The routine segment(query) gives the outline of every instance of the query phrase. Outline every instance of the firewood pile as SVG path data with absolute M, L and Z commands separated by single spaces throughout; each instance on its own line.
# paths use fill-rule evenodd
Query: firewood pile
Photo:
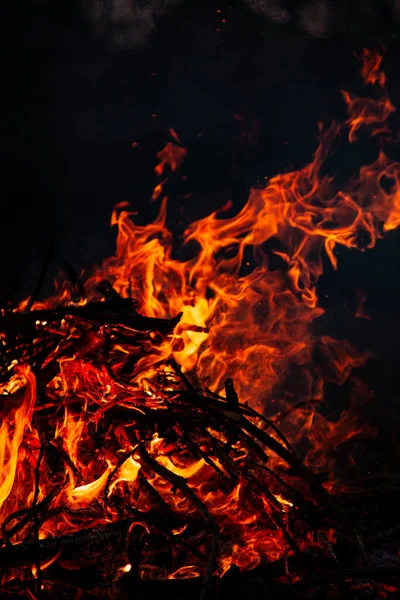
M 158 217 L 150 225 L 136 225 L 124 202 L 113 211 L 112 224 L 118 226 L 117 253 L 91 272 L 78 276 L 68 264 L 52 298 L 39 297 L 50 258 L 46 260 L 31 298 L 14 302 L 6 298 L 0 309 L 0 597 L 36 600 L 102 598 L 107 599 L 198 598 L 202 600 L 396 598 L 400 597 L 400 530 L 398 524 L 399 475 L 392 471 L 367 473 L 374 461 L 349 446 L 373 430 L 363 425 L 360 401 L 368 391 L 352 373 L 366 364 L 366 355 L 348 342 L 314 332 L 314 321 L 324 313 L 318 302 L 317 284 L 325 263 L 337 268 L 336 246 L 363 250 L 374 246 L 377 239 L 400 224 L 400 165 L 381 150 L 374 163 L 360 167 L 358 175 L 344 185 L 326 172 L 325 161 L 343 138 L 354 144 L 364 135 L 387 142 L 390 132 L 388 119 L 395 110 L 387 95 L 380 53 L 363 50 L 361 72 L 364 84 L 373 87 L 373 97 L 359 98 L 343 92 L 348 120 L 320 129 L 320 140 L 312 161 L 299 170 L 275 176 L 261 189 L 253 189 L 245 206 L 234 216 L 224 215 L 230 206 L 190 224 L 182 235 L 182 259 L 176 258 L 176 241 L 167 226 L 167 199 L 163 197 Z M 179 168 L 187 152 L 172 129 L 172 141 L 159 153 L 153 202 L 166 192 L 165 172 Z M 354 391 L 352 402 L 338 406 L 333 419 L 323 398 L 328 385 L 345 386 Z M 363 303 L 355 316 L 365 318 Z
M 139 386 L 130 383 L 133 367 L 142 357 L 147 343 L 162 344 L 180 319 L 151 319 L 138 314 L 135 300 L 122 298 L 108 283 L 101 283 L 102 301 L 21 312 L 4 311 L 0 322 L 3 344 L 1 379 L 12 383 L 1 399 L 2 429 L 8 424 L 5 467 L 9 469 L 18 427 L 28 428 L 20 446 L 13 493 L 3 501 L 0 556 L 3 598 L 48 598 L 148 598 L 162 593 L 173 597 L 229 598 L 274 597 L 341 597 L 358 597 L 361 592 L 383 596 L 396 592 L 400 577 L 399 561 L 386 562 L 372 558 L 376 548 L 397 539 L 400 531 L 392 526 L 364 537 L 360 532 L 352 503 L 328 493 L 318 477 L 306 466 L 276 424 L 239 399 L 232 380 L 226 380 L 224 397 L 191 382 L 173 359 L 160 363 L 153 375 Z M 7 474 L 3 475 L 2 493 L 7 485 Z M 16 365 L 10 381 L 9 364 Z

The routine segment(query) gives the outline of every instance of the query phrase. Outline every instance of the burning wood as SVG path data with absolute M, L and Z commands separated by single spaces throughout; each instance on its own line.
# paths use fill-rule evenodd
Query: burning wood
M 364 430 L 357 416 L 348 412 L 332 423 L 318 411 L 325 381 L 344 382 L 364 358 L 349 344 L 315 336 L 310 325 L 323 311 L 318 307 L 315 284 L 322 271 L 322 249 L 336 268 L 335 246 L 372 247 L 381 229 L 389 230 L 399 225 L 399 166 L 381 152 L 376 162 L 360 170 L 360 180 L 336 191 L 331 178 L 320 173 L 334 139 L 347 128 L 351 143 L 364 127 L 373 135 L 388 134 L 387 120 L 393 108 L 385 93 L 379 55 L 364 51 L 362 72 L 365 82 L 378 87 L 380 94 L 376 101 L 344 95 L 350 115 L 346 123 L 324 131 L 313 162 L 297 172 L 274 177 L 263 190 L 255 190 L 238 216 L 223 219 L 214 214 L 190 226 L 184 240 L 198 243 L 197 256 L 183 263 L 173 258 L 164 199 L 156 222 L 140 228 L 125 210 L 112 216 L 119 228 L 117 254 L 81 281 L 74 275 L 49 300 L 37 301 L 38 288 L 30 299 L 3 310 L 0 320 L 1 361 L 0 496 L 0 557 L 3 597 L 59 597 L 76 597 L 77 590 L 86 597 L 146 597 L 161 585 L 177 596 L 196 593 L 202 597 L 235 597 L 256 592 L 299 597 L 309 590 L 339 590 L 345 595 L 361 584 L 382 595 L 398 589 L 399 564 L 375 565 L 366 554 L 381 537 L 363 541 L 349 509 L 343 510 L 343 480 L 329 457 L 337 446 Z M 186 151 L 169 143 L 167 153 L 160 153 L 157 174 L 178 167 Z M 274 252 L 281 262 L 281 270 L 270 270 L 263 246 L 268 239 L 280 240 Z M 394 183 L 389 193 L 380 183 L 384 176 Z M 253 249 L 253 263 L 244 260 L 249 248 Z M 290 380 L 297 367 L 297 391 Z M 290 400 L 292 388 L 298 396 L 295 406 Z M 318 352 L 325 360 L 313 360 Z

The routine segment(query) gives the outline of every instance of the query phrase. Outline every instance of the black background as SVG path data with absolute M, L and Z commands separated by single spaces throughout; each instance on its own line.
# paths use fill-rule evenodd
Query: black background
M 155 217 L 158 205 L 149 202 L 154 182 L 155 155 L 168 140 L 168 128 L 173 127 L 189 151 L 185 165 L 170 179 L 170 227 L 179 229 L 187 222 L 204 215 L 232 199 L 238 210 L 245 201 L 250 187 L 268 175 L 301 166 L 310 160 L 317 143 L 317 122 L 345 117 L 340 89 L 362 92 L 357 62 L 351 53 L 365 46 L 386 45 L 384 66 L 393 103 L 400 106 L 400 89 L 398 25 L 389 2 L 380 2 L 378 12 L 360 18 L 360 3 L 346 2 L 346 13 L 339 13 L 321 34 L 304 24 L 294 8 L 286 23 L 277 23 L 252 9 L 243 2 L 182 1 L 160 10 L 153 1 L 154 20 L 136 24 L 131 42 L 128 29 L 120 38 L 110 24 L 99 31 L 90 16 L 90 0 L 24 1 L 6 4 L 0 26 L 3 45 L 1 56 L 1 202 L 0 283 L 3 292 L 28 293 L 34 285 L 49 242 L 55 245 L 56 254 L 49 280 L 63 261 L 68 260 L 78 271 L 114 252 L 116 232 L 108 226 L 112 208 L 117 202 L 128 200 L 143 222 Z M 376 351 L 385 363 L 382 386 L 390 373 L 393 390 L 399 352 L 400 234 L 392 231 L 369 252 L 340 250 L 337 274 L 328 267 L 319 287 L 321 300 L 328 310 L 319 327 L 339 337 L 353 337 L 362 346 Z M 335 169 L 349 175 L 366 153 L 358 146 L 336 160 Z M 367 293 L 366 307 L 373 321 L 354 320 L 357 289 Z M 400 127 L 396 113 L 392 125 Z

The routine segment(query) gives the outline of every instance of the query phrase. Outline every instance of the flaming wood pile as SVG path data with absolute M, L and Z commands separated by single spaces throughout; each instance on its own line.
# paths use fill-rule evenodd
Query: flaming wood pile
M 277 593 L 299 594 L 308 588 L 327 590 L 332 583 L 349 591 L 353 581 L 391 582 L 400 575 L 397 566 L 366 568 L 363 542 L 339 505 L 304 464 L 276 425 L 239 400 L 232 380 L 225 381 L 225 397 L 192 385 L 172 358 L 161 368 L 146 392 L 128 383 L 135 349 L 149 340 L 162 339 L 171 334 L 179 319 L 166 320 L 142 317 L 137 311 L 133 300 L 120 297 L 108 284 L 101 285 L 105 301 L 2 315 L 0 327 L 7 337 L 4 364 L 23 362 L 29 351 L 31 370 L 21 368 L 19 390 L 2 396 L 2 418 L 7 420 L 7 411 L 20 411 L 21 420 L 32 410 L 31 422 L 36 434 L 32 436 L 30 451 L 21 461 L 27 479 L 34 488 L 23 489 L 1 524 L 0 564 L 3 570 L 3 596 L 56 597 L 59 582 L 71 587 L 69 598 L 79 589 L 89 588 L 83 597 L 149 597 L 163 586 L 173 594 L 198 593 L 202 598 L 231 596 L 248 583 L 264 587 L 274 580 Z M 96 367 L 98 380 L 84 400 L 80 395 L 64 397 L 49 386 L 65 363 L 78 356 Z M 91 474 L 102 473 L 98 479 L 88 483 L 53 430 L 61 410 L 67 408 L 75 417 L 76 429 L 90 431 L 78 458 Z M 250 554 L 258 552 L 264 564 L 241 576 L 235 560 L 243 564 L 243 555 L 250 555 L 249 568 L 260 563 L 260 557 L 253 562 Z M 346 561 L 339 560 L 332 540 L 347 541 Z M 113 350 L 120 343 L 126 350 L 115 374 L 116 356 Z M 104 404 L 95 394 L 102 394 L 105 386 L 116 400 Z M 35 386 L 37 394 L 35 405 L 31 404 Z M 170 581 L 150 581 L 172 577 Z
M 381 151 L 375 162 L 360 169 L 359 177 L 340 189 L 323 171 L 324 161 L 345 131 L 351 144 L 364 129 L 375 138 L 389 133 L 387 121 L 394 109 L 386 93 L 380 55 L 372 51 L 363 51 L 362 75 L 365 83 L 374 87 L 376 98 L 355 98 L 343 92 L 350 118 L 323 131 L 313 161 L 300 170 L 272 178 L 262 190 L 253 190 L 247 203 L 235 217 L 218 218 L 216 212 L 188 226 L 183 243 L 197 243 L 197 254 L 185 262 L 174 259 L 172 237 L 166 226 L 166 198 L 162 202 L 159 216 L 148 226 L 135 225 L 126 209 L 112 215 L 118 227 L 117 253 L 81 281 L 68 268 L 70 279 L 59 286 L 53 298 L 38 300 L 39 284 L 31 299 L 2 309 L 0 320 L 0 572 L 2 597 L 43 598 L 146 598 L 166 594 L 171 597 L 270 598 L 383 597 L 399 593 L 399 560 L 390 544 L 399 537 L 386 508 L 395 488 L 385 489 L 378 504 L 370 490 L 346 496 L 336 464 L 336 448 L 363 431 L 357 411 L 346 410 L 333 422 L 319 410 L 326 381 L 341 385 L 365 359 L 351 344 L 313 333 L 312 322 L 324 312 L 318 305 L 316 283 L 322 272 L 322 252 L 336 269 L 335 246 L 371 248 L 383 230 L 395 229 L 400 222 L 400 166 Z M 179 167 L 186 153 L 173 130 L 172 139 L 158 155 L 157 176 Z M 279 268 L 271 269 L 264 244 L 273 242 Z M 165 178 L 154 188 L 153 201 L 164 193 Z M 277 405 L 274 418 L 265 418 L 264 409 Z M 252 264 L 244 258 L 252 249 Z M 318 349 L 325 360 L 315 361 Z M 357 462 L 346 454 L 348 464 Z

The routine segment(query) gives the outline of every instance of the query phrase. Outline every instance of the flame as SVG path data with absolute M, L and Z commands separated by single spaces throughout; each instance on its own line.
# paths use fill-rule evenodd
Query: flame
M 45 570 L 50 566 L 57 561 L 57 559 L 61 556 L 62 552 L 63 551 L 59 550 L 52 557 L 45 561 L 40 564 L 40 568 L 42 572 L 43 571 Z M 33 564 L 31 571 L 32 569 L 32 573 L 36 578 L 37 576 L 37 567 Z
M 182 164 L 187 153 L 187 149 L 183 147 L 176 132 L 170 128 L 169 132 L 174 141 L 172 142 L 168 142 L 164 148 L 156 154 L 159 161 L 155 167 L 154 171 L 158 177 L 161 177 L 168 169 L 171 173 L 178 169 Z M 168 179 L 168 177 L 155 186 L 152 196 L 153 201 L 160 197 L 163 191 L 164 186 Z
M 190 478 L 197 474 L 202 467 L 206 464 L 203 458 L 183 468 L 176 467 L 168 457 L 162 455 L 157 457 L 157 461 L 164 466 L 168 468 L 173 472 L 178 475 L 185 478 Z
M 384 73 L 381 69 L 381 65 L 383 56 L 375 50 L 364 48 L 360 54 L 355 56 L 362 61 L 361 70 L 361 75 L 365 84 L 378 84 L 382 89 L 385 85 L 386 78 Z
M 69 496 L 70 503 L 76 503 L 83 502 L 87 504 L 98 498 L 105 488 L 109 474 L 111 473 L 112 467 L 109 466 L 107 470 L 96 480 L 88 484 L 76 487 L 72 490 Z
M 14 399 L 21 404 L 11 415 L 3 420 L 0 429 L 0 508 L 1 508 L 11 492 L 13 487 L 17 468 L 19 451 L 26 429 L 30 426 L 34 406 L 36 398 L 36 382 L 34 374 L 26 367 L 18 367 L 16 373 L 18 379 L 22 378 L 25 383 L 25 387 L 20 390 L 21 394 L 21 399 L 17 398 L 17 394 L 14 394 Z M 13 378 L 13 383 L 16 384 L 16 378 Z
M 179 515 L 170 536 L 204 552 L 211 536 L 196 537 L 187 521 L 200 507 L 193 502 L 193 493 L 206 508 L 206 520 L 217 521 L 222 538 L 230 540 L 221 547 L 217 572 L 222 575 L 233 563 L 244 569 L 288 554 L 283 525 L 293 507 L 292 496 L 271 487 L 270 494 L 254 496 L 244 474 L 238 476 L 250 450 L 241 440 L 231 440 L 227 431 L 219 430 L 212 418 L 201 439 L 191 439 L 192 432 L 173 420 L 168 436 L 162 433 L 163 419 L 169 419 L 177 388 L 170 364 L 178 365 L 179 374 L 211 394 L 225 395 L 225 381 L 233 377 L 240 402 L 259 409 L 281 428 L 294 446 L 304 447 L 305 462 L 317 471 L 332 473 L 324 487 L 335 492 L 341 488 L 335 460 L 341 452 L 349 459 L 348 442 L 366 430 L 353 406 L 365 394 L 360 381 L 352 380 L 354 397 L 339 417 L 331 420 L 319 411 L 326 383 L 344 384 L 367 357 L 346 341 L 316 335 L 312 323 L 324 313 L 319 304 L 317 285 L 326 259 L 334 269 L 338 268 L 337 247 L 365 250 L 400 223 L 400 165 L 385 154 L 385 141 L 390 137 L 389 118 L 395 109 L 388 97 L 379 53 L 365 49 L 360 57 L 363 83 L 374 87 L 375 99 L 354 97 L 347 91 L 342 92 L 348 114 L 346 121 L 319 128 L 319 143 L 312 160 L 301 169 L 271 177 L 264 186 L 252 189 L 247 202 L 235 215 L 226 216 L 229 205 L 189 225 L 184 233 L 185 261 L 175 258 L 172 234 L 166 226 L 167 198 L 161 200 L 158 217 L 150 224 L 137 226 L 126 202 L 116 206 L 110 223 L 118 228 L 116 253 L 89 274 L 83 273 L 85 299 L 77 300 L 65 281 L 60 281 L 53 297 L 33 303 L 33 311 L 72 306 L 75 311 L 93 301 L 100 312 L 104 298 L 98 286 L 106 279 L 123 299 L 134 297 L 141 318 L 177 319 L 167 334 L 101 320 L 86 326 L 78 316 L 65 315 L 56 327 L 46 316 L 36 319 L 37 335 L 48 332 L 57 340 L 40 370 L 27 349 L 7 363 L 2 388 L 2 419 L 0 429 L 0 518 L 4 520 L 23 506 L 32 506 L 35 487 L 35 467 L 40 474 L 39 498 L 50 498 L 51 514 L 39 533 L 41 537 L 77 531 L 92 514 L 92 524 L 118 519 L 121 515 L 143 514 L 163 508 Z M 346 135 L 349 143 L 358 143 L 367 134 L 382 141 L 376 161 L 361 167 L 357 177 L 344 184 L 326 172 L 326 162 L 337 142 Z M 187 152 L 172 129 L 172 140 L 158 153 L 155 173 L 159 178 L 153 194 L 153 201 L 162 195 L 169 173 L 180 167 Z M 203 570 L 189 553 L 183 564 L 157 571 L 148 551 L 142 571 L 171 578 L 197 576 Z M 37 451 L 43 427 L 53 435 L 49 456 L 36 468 Z M 33 364 L 40 376 L 59 366 L 41 389 L 40 403 L 36 403 L 36 378 Z M 269 467 L 283 468 L 283 459 L 266 453 Z M 248 464 L 264 478 L 266 466 L 258 459 Z M 13 541 L 22 541 L 26 533 L 23 528 L 12 533 Z M 147 419 L 156 413 L 159 429 L 150 429 Z M 188 456 L 182 440 L 196 448 L 196 455 Z M 143 446 L 153 463 L 143 463 Z M 54 408 L 52 420 L 39 416 Z M 17 307 L 23 318 L 27 299 Z M 172 475 L 173 481 L 160 475 L 162 468 Z M 131 565 L 125 561 L 119 569 L 126 573 Z M 229 465 L 220 458 L 223 451 L 229 455 Z
M 121 466 L 118 471 L 118 476 L 112 483 L 109 488 L 108 494 L 111 495 L 114 489 L 119 482 L 124 481 L 131 482 L 135 482 L 142 464 L 136 461 L 133 457 L 129 457 Z
M 159 163 L 155 167 L 155 173 L 160 177 L 165 171 L 168 167 L 171 171 L 175 171 L 183 162 L 184 158 L 187 154 L 187 150 L 180 146 L 176 145 L 176 143 L 168 142 L 164 148 L 159 152 L 157 154 L 157 158 L 159 159 Z M 179 142 L 179 138 L 175 138 L 176 142 L 180 143 Z

